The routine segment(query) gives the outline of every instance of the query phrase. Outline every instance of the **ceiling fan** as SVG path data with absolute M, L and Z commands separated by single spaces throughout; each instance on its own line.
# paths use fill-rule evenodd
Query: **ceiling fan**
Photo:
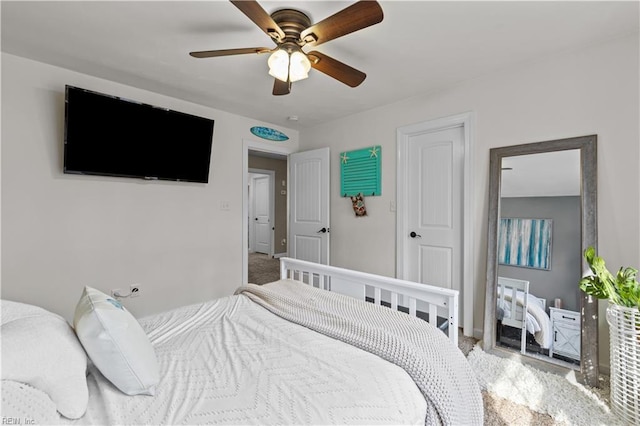
M 302 48 L 306 46 L 314 47 L 329 41 L 381 22 L 383 18 L 382 8 L 376 0 L 361 0 L 325 19 L 313 25 L 307 15 L 295 9 L 283 9 L 275 11 L 270 15 L 254 0 L 231 0 L 232 3 L 268 35 L 276 44 L 276 48 L 261 47 L 200 51 L 190 52 L 191 57 L 204 58 L 244 54 L 256 54 L 271 53 L 268 62 L 270 73 L 275 79 L 272 95 L 285 95 L 290 93 L 292 83 L 308 77 L 309 69 L 313 68 L 351 87 L 356 87 L 364 81 L 366 74 L 318 51 L 303 52 Z

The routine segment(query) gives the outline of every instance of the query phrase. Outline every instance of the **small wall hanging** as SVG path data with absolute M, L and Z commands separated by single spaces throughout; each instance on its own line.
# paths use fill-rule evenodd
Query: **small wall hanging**
M 352 202 L 352 206 L 356 217 L 360 217 L 368 215 L 367 214 L 366 209 L 364 201 L 364 198 L 362 194 L 358 194 L 358 195 L 350 197 Z
M 255 126 L 250 129 L 251 133 L 259 137 L 267 140 L 276 141 L 285 141 L 289 139 L 289 137 L 283 133 L 275 129 L 259 126 Z
M 381 195 L 381 146 L 373 146 L 368 148 L 340 153 L 341 175 L 341 187 L 340 189 L 342 197 L 354 197 L 359 195 L 366 196 L 377 196 Z

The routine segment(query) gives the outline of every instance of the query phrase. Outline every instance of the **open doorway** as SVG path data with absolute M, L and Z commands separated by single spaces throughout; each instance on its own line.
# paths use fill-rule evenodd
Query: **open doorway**
M 288 165 L 287 156 L 282 154 L 248 149 L 247 162 L 247 204 L 248 208 L 247 227 L 247 249 L 248 253 L 247 270 L 247 283 L 263 284 L 279 279 L 279 258 L 287 255 L 287 231 L 288 227 L 287 208 Z
M 248 247 L 249 253 L 261 253 L 273 258 L 274 252 L 275 212 L 275 196 L 274 191 L 275 171 L 261 169 L 249 168 L 248 189 L 249 204 Z
M 281 178 L 276 173 L 275 184 L 276 202 L 280 199 L 286 203 L 283 226 L 276 224 L 274 243 L 274 258 L 279 259 L 283 255 L 324 264 L 329 263 L 330 231 L 329 163 L 330 155 L 329 148 L 323 148 L 297 153 L 297 147 L 269 144 L 255 140 L 243 139 L 243 187 L 246 191 L 243 200 L 243 215 L 244 225 L 242 229 L 242 283 L 248 283 L 249 257 L 248 243 L 249 239 L 249 199 L 248 195 L 249 173 L 249 153 L 255 154 L 259 162 L 261 158 L 279 158 L 285 162 L 286 177 Z M 264 166 L 251 163 L 257 167 L 264 168 Z M 278 231 L 284 231 L 282 238 Z

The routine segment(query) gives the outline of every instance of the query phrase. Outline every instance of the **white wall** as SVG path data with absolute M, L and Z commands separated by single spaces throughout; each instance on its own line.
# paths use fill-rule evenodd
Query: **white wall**
M 142 297 L 125 301 L 126 305 L 137 317 L 187 304 L 232 294 L 242 281 L 242 196 L 242 167 L 243 139 L 254 139 L 249 130 L 253 125 L 270 125 L 243 117 L 6 54 L 2 56 L 2 298 L 37 304 L 71 319 L 84 284 L 106 291 L 115 288 L 127 289 L 131 283 L 141 283 Z M 212 159 L 208 184 L 196 184 L 62 174 L 65 83 L 210 118 L 215 120 Z M 298 131 L 279 128 L 291 138 L 286 143 L 297 149 Z M 222 201 L 229 202 L 230 209 L 224 212 L 219 206 Z
M 599 252 L 615 270 L 620 265 L 634 265 L 640 267 L 640 200 L 639 93 L 638 33 L 631 36 L 554 57 L 465 82 L 457 86 L 351 116 L 301 132 L 301 148 L 308 149 L 330 145 L 332 150 L 331 223 L 331 264 L 392 276 L 395 274 L 395 213 L 389 209 L 396 196 L 396 128 L 403 126 L 469 111 L 475 111 L 476 124 L 473 168 L 475 172 L 475 293 L 474 328 L 482 331 L 485 287 L 489 148 L 593 134 L 598 134 L 598 208 Z M 349 200 L 339 197 L 339 152 L 382 144 L 382 197 L 366 197 L 368 217 L 355 219 Z M 601 303 L 600 330 L 600 358 L 608 365 L 608 336 L 604 310 L 607 303 Z

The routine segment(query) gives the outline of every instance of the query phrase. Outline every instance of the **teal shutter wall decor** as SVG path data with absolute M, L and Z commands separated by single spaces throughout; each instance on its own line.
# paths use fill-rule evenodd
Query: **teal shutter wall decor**
M 340 153 L 341 175 L 341 196 L 346 197 L 355 196 L 361 193 L 365 196 L 377 196 L 381 195 L 381 146 L 373 146 L 373 147 L 350 151 Z

